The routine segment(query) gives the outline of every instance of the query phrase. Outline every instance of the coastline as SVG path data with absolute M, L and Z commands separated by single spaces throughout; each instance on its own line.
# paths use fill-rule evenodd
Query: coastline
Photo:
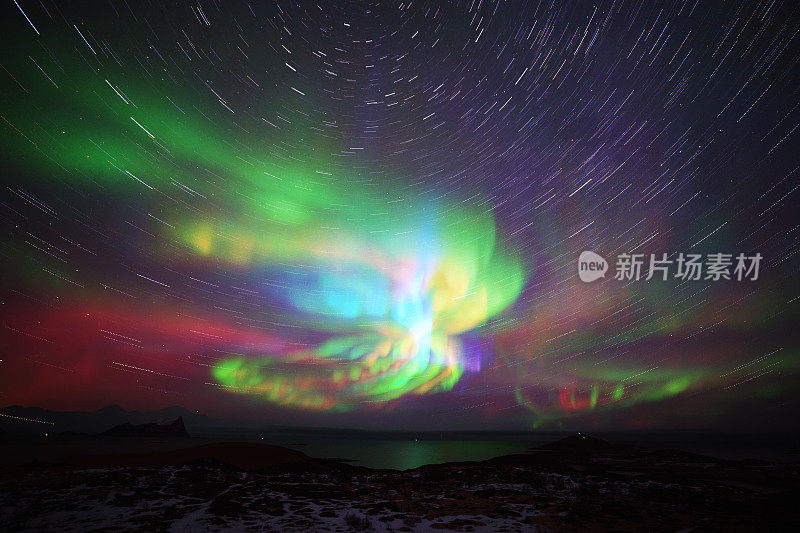
M 675 450 L 656 450 L 576 434 L 521 454 L 506 455 L 482 461 L 435 464 L 402 471 L 365 468 L 342 461 L 318 459 L 288 448 L 260 443 L 210 443 L 186 446 L 186 440 L 138 443 L 143 453 L 65 455 L 57 461 L 18 462 L 0 478 L 0 508 L 6 517 L 0 525 L 4 530 L 49 529 L 66 519 L 75 528 L 143 527 L 154 530 L 241 529 L 343 531 L 425 531 L 438 528 L 463 531 L 530 530 L 554 531 L 636 529 L 675 531 L 683 528 L 741 530 L 757 529 L 766 509 L 771 523 L 790 528 L 800 525 L 794 506 L 800 491 L 800 463 L 779 463 L 754 460 L 732 461 Z

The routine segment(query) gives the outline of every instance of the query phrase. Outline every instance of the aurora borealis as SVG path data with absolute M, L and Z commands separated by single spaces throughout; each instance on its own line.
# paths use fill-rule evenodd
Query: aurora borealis
M 91 410 L 113 402 L 136 410 L 178 405 L 219 416 L 277 423 L 389 428 L 561 428 L 784 427 L 799 415 L 798 256 L 800 8 L 790 2 L 415 3 L 65 3 L 19 1 L 3 16 L 0 98 L 2 312 L 0 402 Z M 762 254 L 757 280 L 603 279 L 586 284 L 577 279 L 577 257 L 587 249 L 612 259 L 620 254 Z

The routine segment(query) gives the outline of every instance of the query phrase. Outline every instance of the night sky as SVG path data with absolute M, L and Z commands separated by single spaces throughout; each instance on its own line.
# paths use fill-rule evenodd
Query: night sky
M 0 195 L 0 403 L 91 411 L 111 403 L 142 411 L 178 404 L 214 416 L 287 424 L 394 429 L 592 429 L 687 428 L 796 429 L 800 408 L 798 209 L 800 170 L 800 6 L 793 1 L 687 2 L 350 2 L 65 2 L 13 0 L 3 8 L 0 65 L 0 147 L 3 186 Z M 588 283 L 578 279 L 578 257 L 592 250 L 610 263 L 605 277 Z M 615 275 L 619 254 L 643 254 L 642 279 Z M 762 257 L 757 280 L 736 271 L 738 255 Z M 696 279 L 678 274 L 680 264 L 697 253 L 705 269 Z M 712 275 L 708 262 L 720 252 L 732 261 L 724 275 Z M 669 270 L 646 279 L 651 256 L 669 261 Z

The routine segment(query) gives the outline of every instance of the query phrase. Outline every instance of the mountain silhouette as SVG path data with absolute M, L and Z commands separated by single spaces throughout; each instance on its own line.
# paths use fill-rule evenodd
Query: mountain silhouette
M 132 437 L 188 437 L 189 435 L 184 424 L 183 418 L 180 416 L 172 422 L 166 424 L 154 423 L 150 423 L 135 425 L 128 423 L 121 424 L 103 432 L 102 435 L 109 436 Z
M 244 427 L 251 425 L 243 421 L 213 418 L 192 411 L 182 406 L 172 406 L 151 412 L 129 411 L 118 405 L 112 404 L 94 411 L 57 411 L 34 407 L 27 407 L 16 405 L 8 406 L 0 409 L 0 425 L 0 429 L 12 434 L 75 433 L 94 434 L 103 433 L 122 424 L 136 425 L 161 423 L 181 418 L 187 428 Z

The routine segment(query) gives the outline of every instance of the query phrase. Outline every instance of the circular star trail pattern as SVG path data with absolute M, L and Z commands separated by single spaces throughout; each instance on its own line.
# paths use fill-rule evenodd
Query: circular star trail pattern
M 1 402 L 91 410 L 111 402 L 144 410 L 178 403 L 213 415 L 289 423 L 430 429 L 586 427 L 784 427 L 798 415 L 798 183 L 800 8 L 791 2 L 405 2 L 379 3 L 117 2 L 90 3 L 13 2 L 3 18 L 0 120 L 4 184 L 1 203 L 2 321 Z M 613 260 L 618 254 L 762 254 L 758 280 L 602 280 L 584 284 L 577 278 L 577 258 L 586 249 Z

